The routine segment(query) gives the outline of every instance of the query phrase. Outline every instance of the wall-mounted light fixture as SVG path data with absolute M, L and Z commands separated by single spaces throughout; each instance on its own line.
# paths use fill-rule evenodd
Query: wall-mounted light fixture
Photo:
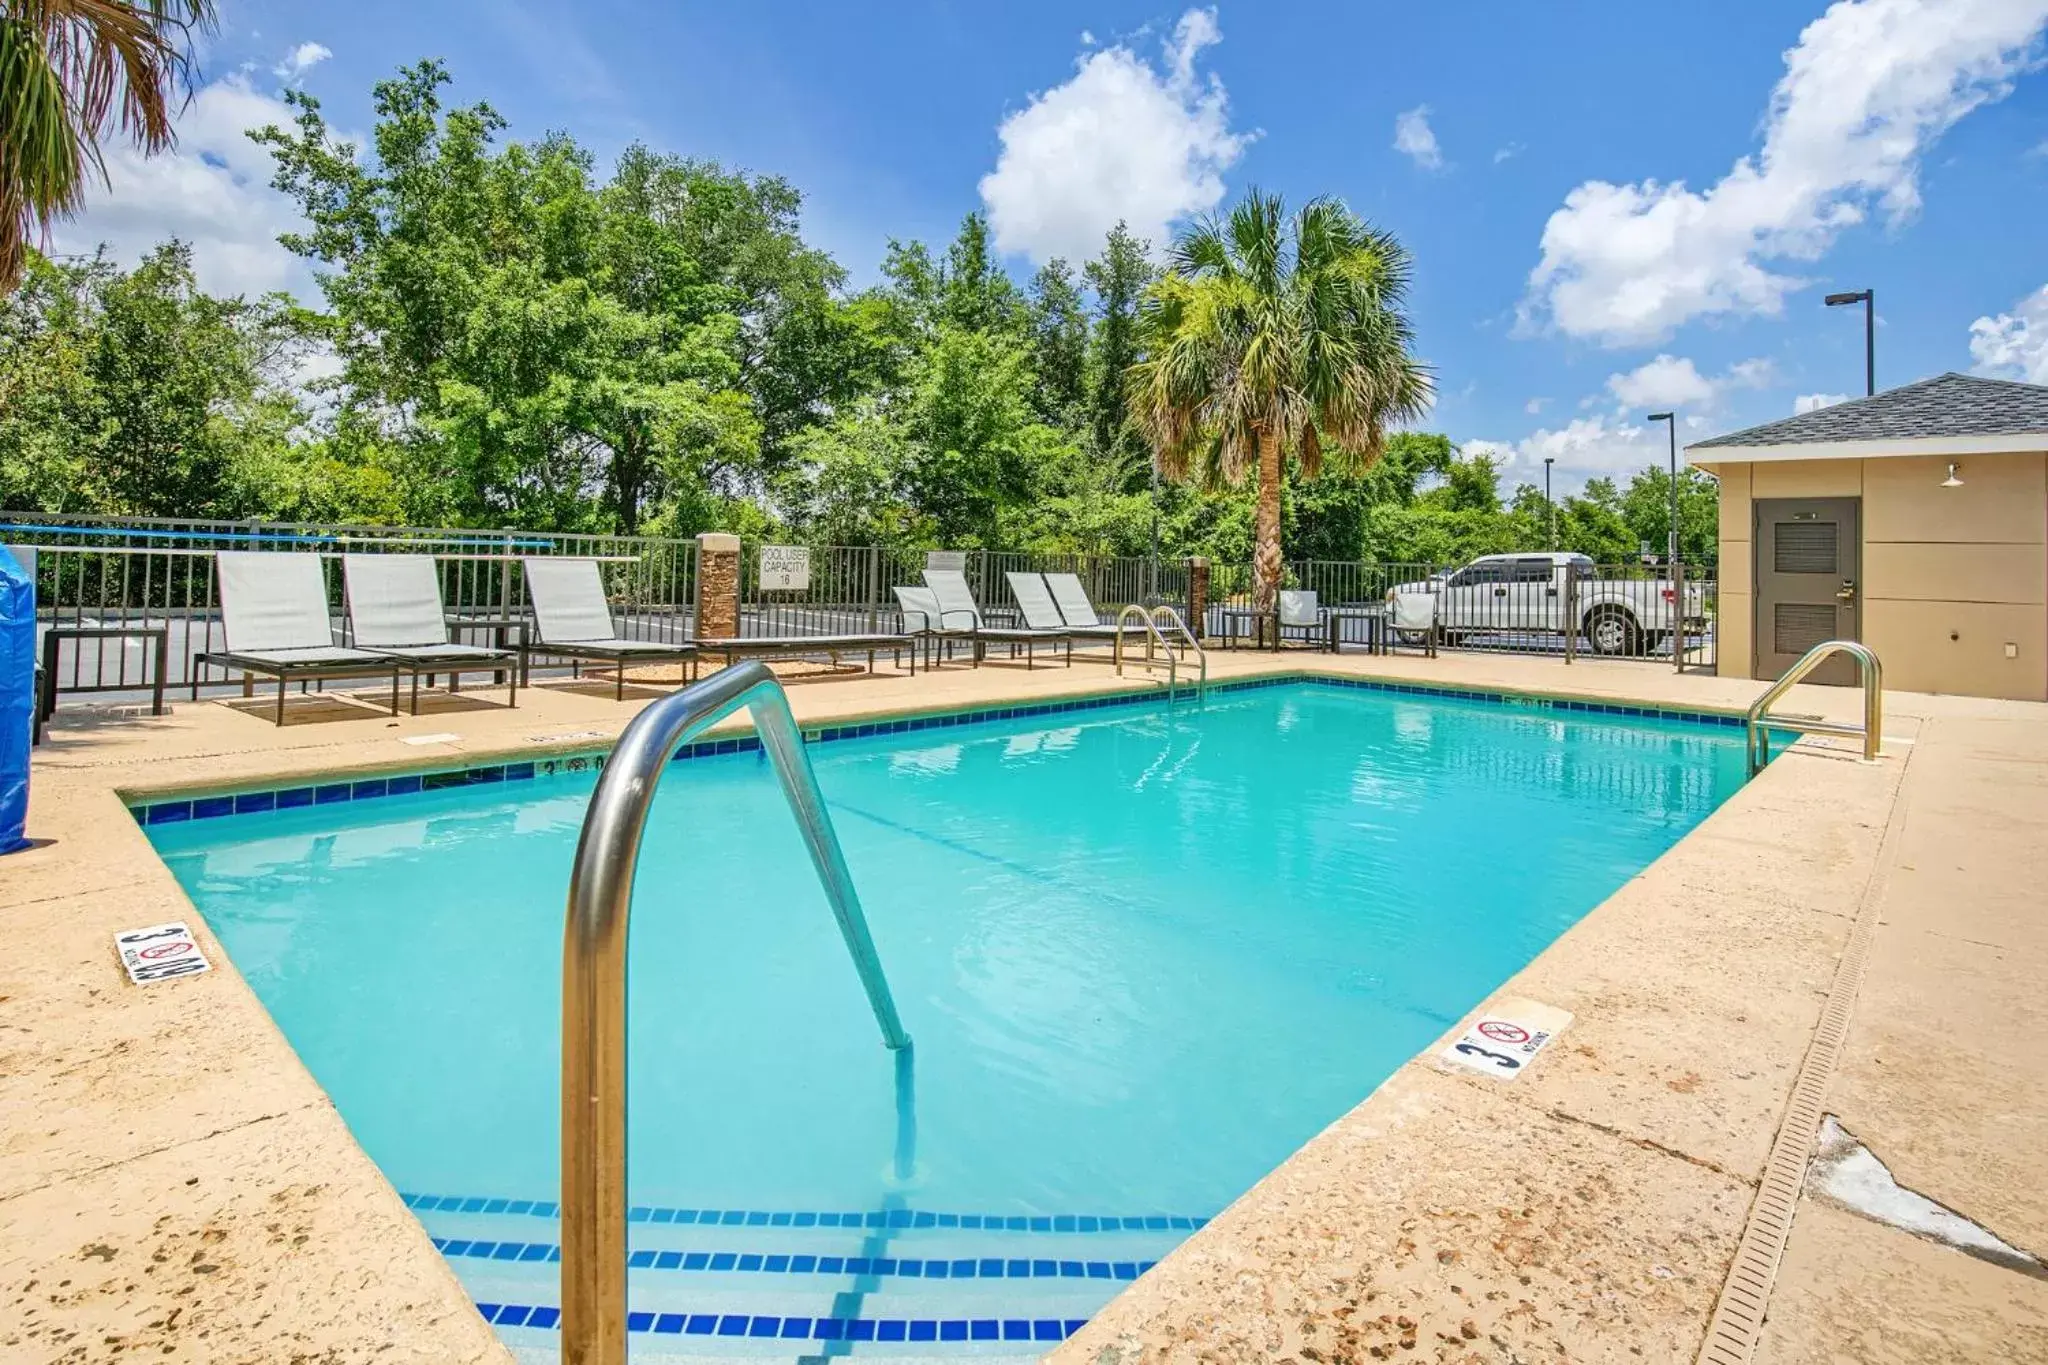
M 1939 486 L 1943 488 L 1957 488 L 1963 486 L 1964 482 L 1959 476 L 1958 472 L 1960 467 L 1960 462 L 1949 462 L 1947 466 L 1947 476 Z

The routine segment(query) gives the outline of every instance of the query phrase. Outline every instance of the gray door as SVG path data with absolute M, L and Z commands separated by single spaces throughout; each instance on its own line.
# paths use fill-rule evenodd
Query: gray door
M 1830 639 L 1860 639 L 1860 498 L 1760 499 L 1754 503 L 1755 604 L 1753 677 L 1777 678 L 1814 645 Z M 1853 659 L 1835 657 L 1811 675 L 1811 681 L 1851 686 L 1857 681 Z

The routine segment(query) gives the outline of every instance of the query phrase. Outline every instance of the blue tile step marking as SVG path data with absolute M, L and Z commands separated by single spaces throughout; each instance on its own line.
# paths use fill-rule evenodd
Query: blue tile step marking
M 628 1269 L 690 1272 L 897 1277 L 933 1280 L 1000 1279 L 1073 1279 L 1129 1282 L 1151 1268 L 1155 1261 L 996 1257 L 942 1258 L 790 1254 L 723 1251 L 656 1250 L 642 1248 L 629 1253 Z M 433 1244 L 446 1257 L 522 1263 L 557 1263 L 562 1257 L 556 1244 L 434 1237 Z
M 627 1330 L 631 1333 L 813 1341 L 944 1342 L 1060 1342 L 1082 1329 L 1086 1319 L 1030 1317 L 980 1318 L 846 1318 L 749 1314 L 638 1311 L 627 1314 Z M 560 1329 L 560 1310 L 555 1306 L 477 1302 L 476 1307 L 486 1321 L 501 1328 Z
M 792 1211 L 685 1209 L 654 1206 L 632 1206 L 628 1222 L 663 1225 L 788 1228 L 948 1229 L 1068 1234 L 1201 1229 L 1209 1220 L 1204 1216 L 1172 1215 L 1018 1215 L 947 1213 L 912 1210 L 866 1211 Z M 558 1202 L 405 1193 L 400 1198 L 417 1212 L 559 1218 Z
M 129 807 L 139 824 L 152 825 L 415 794 L 430 791 L 601 769 L 606 755 L 595 753 L 242 793 L 169 799 Z M 1744 716 L 1710 711 L 1510 692 L 1473 687 L 1424 684 L 1306 673 L 1286 673 L 1272 676 L 1210 683 L 1211 694 L 1284 686 L 1319 686 L 1539 709 L 1599 714 L 1712 726 L 1742 726 Z M 809 727 L 803 731 L 808 741 L 824 743 L 941 728 L 968 726 L 1060 713 L 1157 703 L 1161 694 L 1148 690 Z M 749 735 L 695 741 L 678 749 L 672 761 L 757 751 L 760 741 Z

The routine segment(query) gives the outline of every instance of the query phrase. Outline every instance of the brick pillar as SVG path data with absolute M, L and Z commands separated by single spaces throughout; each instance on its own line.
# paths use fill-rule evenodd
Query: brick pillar
M 1207 606 L 1209 602 L 1210 570 L 1210 559 L 1202 556 L 1192 556 L 1187 560 L 1189 591 L 1189 628 L 1198 639 L 1203 637 Z
M 739 636 L 739 616 L 741 561 L 741 542 L 738 536 L 725 533 L 705 532 L 698 536 L 698 564 L 695 611 L 695 636 L 704 639 L 732 638 Z

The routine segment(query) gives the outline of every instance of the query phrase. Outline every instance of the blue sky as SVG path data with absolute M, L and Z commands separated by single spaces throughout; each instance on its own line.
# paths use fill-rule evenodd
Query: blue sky
M 2048 382 L 2048 80 L 2042 68 L 2048 0 L 1889 0 L 1684 6 L 1491 0 L 1439 5 L 1034 3 L 544 5 L 535 0 L 318 6 L 230 2 L 175 158 L 112 158 L 113 188 L 57 238 L 70 251 L 104 238 L 123 256 L 172 231 L 192 241 L 209 288 L 310 290 L 305 270 L 273 245 L 291 217 L 241 130 L 281 116 L 279 89 L 303 84 L 343 130 L 368 128 L 370 83 L 425 55 L 451 65 L 455 100 L 489 99 L 522 138 L 564 128 L 607 161 L 631 140 L 786 176 L 806 194 L 805 234 L 868 283 L 890 236 L 945 241 L 967 211 L 987 210 L 1020 278 L 1047 254 L 1072 254 L 1121 216 L 1155 235 L 1254 184 L 1296 199 L 1331 193 L 1404 239 L 1417 259 L 1414 317 L 1441 391 L 1427 426 L 1494 451 L 1520 479 L 1555 455 L 1564 486 L 1662 456 L 1642 414 L 1675 405 L 1689 440 L 1862 390 L 1861 315 L 1820 305 L 1828 290 L 1877 289 L 1881 388 L 1952 368 Z

